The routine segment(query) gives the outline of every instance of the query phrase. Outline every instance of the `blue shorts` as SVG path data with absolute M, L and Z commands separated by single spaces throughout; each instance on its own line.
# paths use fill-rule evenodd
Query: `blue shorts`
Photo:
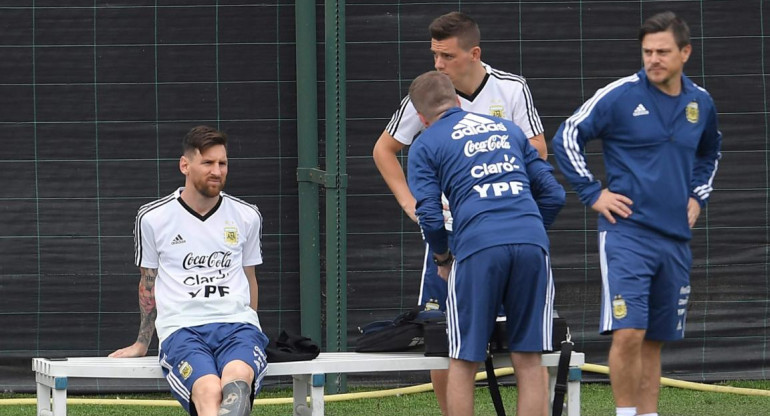
M 240 323 L 216 323 L 179 329 L 164 340 L 159 351 L 160 362 L 164 375 L 170 386 L 172 395 L 180 402 L 187 412 L 194 416 L 197 412 L 191 399 L 192 387 L 196 380 L 205 375 L 213 374 L 220 378 L 226 364 L 232 361 L 239 360 L 251 366 L 255 375 L 252 385 L 251 403 L 261 387 L 261 383 L 267 368 L 266 356 L 264 351 L 268 343 L 267 337 L 255 325 Z
M 607 334 L 618 329 L 630 328 L 646 330 L 646 339 L 658 341 L 670 341 L 682 339 L 684 335 L 690 290 L 689 276 L 692 260 L 689 243 L 664 237 L 656 233 L 641 231 L 631 233 L 627 231 L 603 231 L 599 233 L 600 262 L 603 287 L 600 333 Z
M 418 301 L 418 305 L 425 305 L 429 300 L 436 300 L 441 311 L 446 311 L 447 287 L 447 282 L 438 275 L 438 269 L 433 260 L 433 256 L 429 246 L 426 242 L 425 247 L 424 264 L 422 273 L 420 293 Z
M 498 312 L 498 307 L 502 304 L 505 310 L 508 347 L 511 352 L 539 352 L 551 349 L 554 289 L 548 253 L 539 246 L 528 244 L 508 244 L 483 249 L 454 264 L 449 279 L 449 296 L 447 302 L 449 353 L 451 358 L 477 362 L 484 361 L 487 355 L 487 346 L 493 330 Z

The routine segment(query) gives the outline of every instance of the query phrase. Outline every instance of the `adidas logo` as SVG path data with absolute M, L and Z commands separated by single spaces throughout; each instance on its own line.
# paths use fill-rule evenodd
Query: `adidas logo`
M 186 242 L 183 237 L 179 234 L 172 240 L 171 245 L 174 245 L 186 243 Z
M 640 103 L 634 110 L 632 116 L 636 117 L 649 114 L 649 111 Z
M 467 113 L 453 128 L 454 130 L 451 135 L 452 139 L 457 140 L 461 139 L 468 135 L 473 135 L 495 131 L 507 131 L 506 127 L 501 123 L 497 123 L 493 120 L 470 113 Z

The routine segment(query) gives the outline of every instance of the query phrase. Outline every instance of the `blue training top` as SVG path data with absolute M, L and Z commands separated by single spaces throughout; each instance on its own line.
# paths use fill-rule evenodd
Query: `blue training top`
M 677 102 L 675 97 L 660 97 L 661 92 L 650 83 L 643 68 L 637 74 L 617 80 L 600 89 L 560 126 L 552 141 L 553 150 L 560 168 L 584 204 L 590 207 L 597 201 L 603 187 L 586 166 L 585 143 L 595 138 L 601 139 L 609 191 L 627 196 L 632 200 L 632 215 L 626 219 L 616 217 L 617 223 L 614 227 L 604 216 L 599 215 L 599 230 L 618 229 L 649 229 L 671 238 L 686 241 L 692 238 L 687 216 L 688 199 L 693 196 L 703 207 L 709 198 L 720 158 L 721 134 L 718 130 L 716 108 L 708 92 L 682 74 L 682 90 Z
M 523 133 L 513 122 L 496 117 L 467 112 L 455 107 L 445 112 L 442 117 L 425 130 L 410 148 L 408 162 L 408 185 L 417 202 L 416 211 L 423 234 L 434 252 L 442 253 L 447 251 L 447 238 L 442 211 L 441 193 L 446 194 L 453 217 L 453 250 L 457 259 L 461 260 L 481 249 L 503 244 L 526 243 L 538 245 L 548 252 L 549 244 L 545 229 L 552 223 L 565 201 L 565 192 L 552 175 L 552 167 L 540 158 Z

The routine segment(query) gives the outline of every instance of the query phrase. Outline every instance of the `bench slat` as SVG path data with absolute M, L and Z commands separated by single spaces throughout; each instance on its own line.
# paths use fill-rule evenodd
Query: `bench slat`
M 432 370 L 448 368 L 449 359 L 444 357 L 425 357 L 421 352 L 401 353 L 376 353 L 331 352 L 320 354 L 315 360 L 268 364 L 267 376 L 293 376 L 294 400 L 293 407 L 295 416 L 303 415 L 324 416 L 324 396 L 323 375 L 320 383 L 316 383 L 316 375 L 335 373 L 343 373 Z M 40 416 L 66 416 L 67 378 L 164 378 L 157 356 L 137 358 L 79 357 L 59 359 L 33 358 L 32 367 L 36 377 L 38 401 L 36 413 Z M 567 416 L 580 416 L 580 377 L 568 380 Z M 554 374 L 559 360 L 559 352 L 542 355 L 542 365 L 549 367 L 551 390 L 553 395 Z M 584 353 L 572 352 L 569 366 L 575 369 L 585 363 Z M 507 367 L 511 364 L 508 354 L 500 354 L 494 359 L 496 367 Z M 306 403 L 309 395 L 311 406 Z
M 315 360 L 277 363 L 268 364 L 267 376 L 274 376 L 304 374 L 345 373 L 391 371 L 406 371 L 444 369 L 448 368 L 448 359 L 444 357 L 426 357 L 419 353 L 375 353 L 334 352 L 330 353 L 321 353 Z M 79 357 L 69 358 L 65 360 L 53 360 L 42 358 L 33 358 L 33 372 L 55 377 L 98 378 L 164 378 L 156 356 L 137 358 Z M 542 362 L 544 366 L 552 367 L 558 365 L 558 353 L 543 354 Z M 574 353 L 569 364 L 574 367 L 584 364 L 584 354 Z M 504 366 L 510 365 L 507 355 L 498 355 L 500 363 Z

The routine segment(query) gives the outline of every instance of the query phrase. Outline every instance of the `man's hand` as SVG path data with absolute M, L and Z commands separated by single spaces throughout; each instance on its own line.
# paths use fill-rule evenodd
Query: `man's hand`
M 689 226 L 692 229 L 697 221 L 701 212 L 701 207 L 698 201 L 694 198 L 690 197 L 688 203 L 687 210 L 687 214 Z
M 117 350 L 110 354 L 109 353 L 109 357 L 114 358 L 129 358 L 142 357 L 146 355 L 148 350 L 148 345 L 139 342 L 135 342 L 133 345 Z
M 446 253 L 440 254 L 434 254 L 434 262 L 437 266 L 437 273 L 443 280 L 447 281 L 454 261 L 454 257 L 448 250 Z
M 438 266 L 437 269 L 437 273 L 443 280 L 448 281 L 449 274 L 451 270 L 452 264 L 451 262 L 449 265 L 443 266 Z
M 632 200 L 625 196 L 620 194 L 614 193 L 605 188 L 601 192 L 600 196 L 592 206 L 593 209 L 603 215 L 611 224 L 615 224 L 616 221 L 612 214 L 618 215 L 623 218 L 627 218 L 633 214 L 629 206 L 633 204 Z

